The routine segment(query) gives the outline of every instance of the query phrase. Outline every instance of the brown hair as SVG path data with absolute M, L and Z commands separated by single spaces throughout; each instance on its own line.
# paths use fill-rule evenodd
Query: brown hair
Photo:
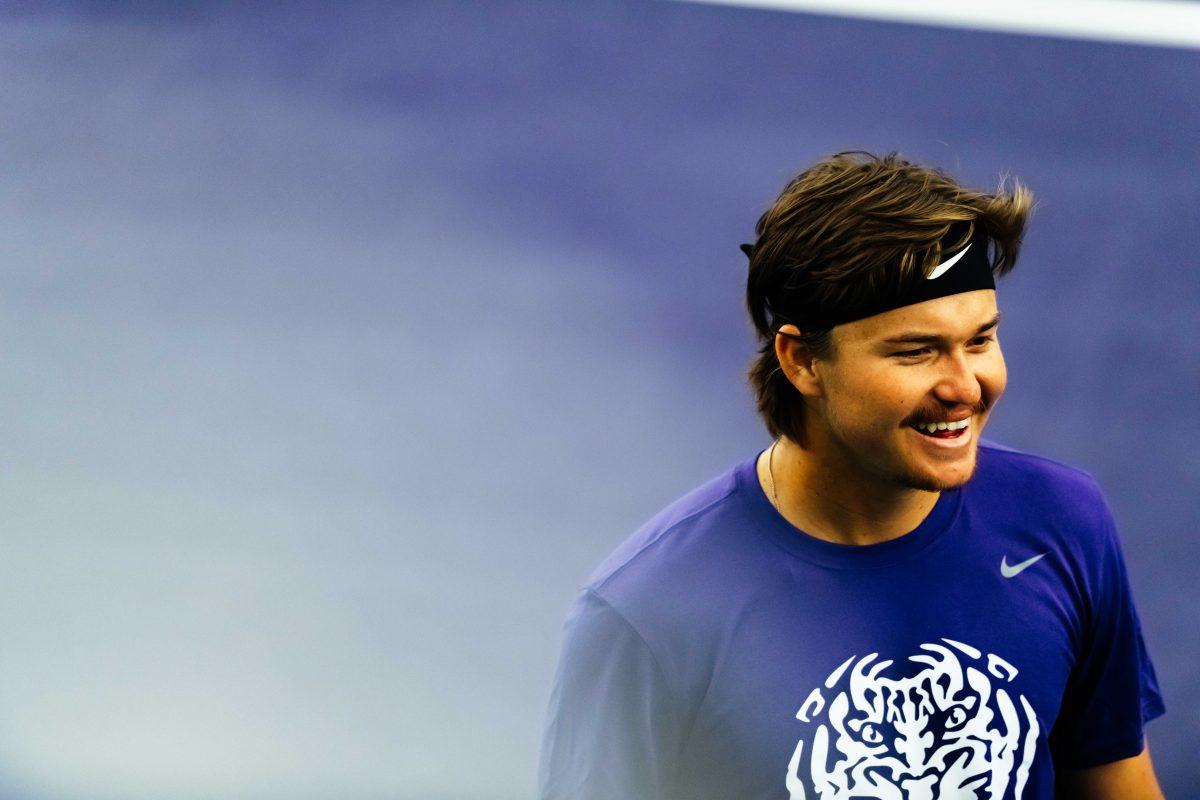
M 816 163 L 793 178 L 756 224 L 757 241 L 751 252 L 746 303 L 761 346 L 746 375 L 755 393 L 757 409 L 771 435 L 803 443 L 803 399 L 779 368 L 771 322 L 774 310 L 787 310 L 797 296 L 824 308 L 855 307 L 892 287 L 909 283 L 941 261 L 942 240 L 955 223 L 968 223 L 961 241 L 948 248 L 952 251 L 970 240 L 979 225 L 991 241 L 993 274 L 999 278 L 1014 267 L 1033 199 L 1031 191 L 1015 179 L 1011 193 L 1005 193 L 1003 176 L 994 195 L 966 189 L 938 169 L 910 163 L 893 152 L 881 157 L 862 151 L 843 151 Z M 799 319 L 800 337 L 815 358 L 831 360 L 835 354 L 831 328 L 807 329 Z

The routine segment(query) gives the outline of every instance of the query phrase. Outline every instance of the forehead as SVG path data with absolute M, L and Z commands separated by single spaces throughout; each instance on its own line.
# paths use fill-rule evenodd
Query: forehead
M 841 342 L 869 344 L 909 333 L 942 336 L 949 338 L 972 336 L 982 326 L 994 318 L 997 312 L 996 293 L 994 288 L 958 293 L 902 307 L 839 326 Z

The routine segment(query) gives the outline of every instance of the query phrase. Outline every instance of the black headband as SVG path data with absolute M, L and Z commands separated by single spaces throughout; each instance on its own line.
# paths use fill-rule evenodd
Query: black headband
M 824 308 L 813 302 L 806 303 L 802 295 L 794 293 L 779 299 L 787 311 L 778 311 L 767 301 L 771 315 L 770 330 L 777 332 L 781 325 L 793 324 L 802 330 L 818 330 L 861 319 L 901 307 L 957 293 L 996 288 L 988 254 L 988 239 L 978 226 L 971 241 L 945 258 L 924 276 L 918 276 L 907 286 L 898 286 L 866 302 L 843 308 Z M 953 226 L 942 241 L 946 245 L 954 245 L 965 232 L 965 224 Z M 748 257 L 753 258 L 754 245 L 744 244 L 740 248 Z M 942 253 L 949 252 L 944 245 Z

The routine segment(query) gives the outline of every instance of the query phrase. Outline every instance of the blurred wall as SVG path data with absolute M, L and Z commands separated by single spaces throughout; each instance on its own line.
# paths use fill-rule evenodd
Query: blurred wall
M 658 507 L 767 444 L 742 376 L 755 344 L 742 304 L 745 261 L 737 246 L 787 179 L 813 159 L 848 147 L 901 152 L 987 189 L 1006 171 L 1029 183 L 1040 200 L 1019 268 L 998 287 L 1010 387 L 990 421 L 989 438 L 1087 468 L 1106 488 L 1121 527 L 1136 596 L 1169 711 L 1147 729 L 1168 797 L 1200 793 L 1197 591 L 1200 443 L 1191 409 L 1198 386 L 1200 52 L 669 3 L 302 4 L 21 4 L 0 15 L 0 333 L 3 337 L 0 576 L 0 794 L 23 798 L 518 798 L 532 795 L 537 745 L 567 603 L 591 567 Z

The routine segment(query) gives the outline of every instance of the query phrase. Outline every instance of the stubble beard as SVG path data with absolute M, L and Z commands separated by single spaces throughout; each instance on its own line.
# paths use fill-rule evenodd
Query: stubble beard
M 936 492 L 951 490 L 959 487 L 970 481 L 976 471 L 978 458 L 976 431 L 972 431 L 972 440 L 966 447 L 971 451 L 964 458 L 969 460 L 969 467 L 964 477 L 942 480 L 928 473 L 920 472 L 910 468 L 903 468 L 895 474 L 896 481 L 905 488 Z
M 977 464 L 977 453 L 973 451 L 970 457 L 970 467 L 965 477 L 946 480 L 940 480 L 934 477 L 905 470 L 896 476 L 897 482 L 907 488 L 935 492 L 945 491 L 957 488 L 967 483 L 973 477 Z M 972 448 L 976 446 L 972 443 L 968 446 Z
M 917 469 L 912 462 L 914 455 L 902 451 L 891 454 L 889 459 L 899 463 L 881 463 L 877 460 L 863 457 L 864 448 L 856 448 L 840 436 L 835 429 L 831 429 L 831 437 L 834 444 L 840 451 L 843 459 L 856 465 L 859 470 L 875 477 L 907 489 L 934 492 L 946 491 L 965 485 L 973 476 L 977 466 L 977 438 L 968 444 L 970 464 L 966 474 L 963 478 L 940 479 L 926 471 Z

